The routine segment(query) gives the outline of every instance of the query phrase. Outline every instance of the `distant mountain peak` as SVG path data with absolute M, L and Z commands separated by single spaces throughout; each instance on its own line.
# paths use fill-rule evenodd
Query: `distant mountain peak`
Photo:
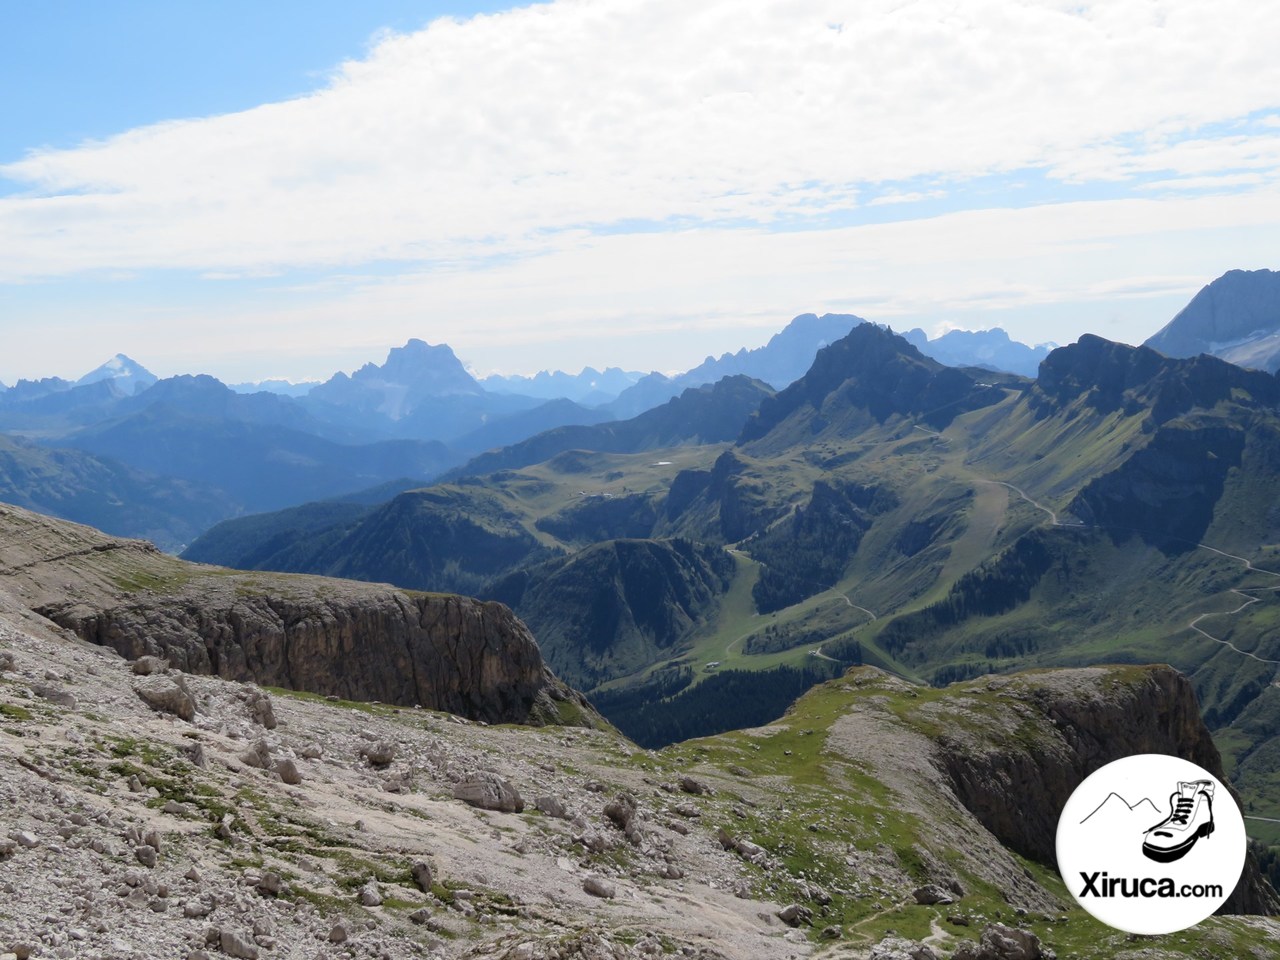
M 75 386 L 83 386 L 107 380 L 115 381 L 118 386 L 125 387 L 125 392 L 136 393 L 146 389 L 156 383 L 158 378 L 143 366 L 122 353 L 118 353 L 111 358 L 76 381 Z M 132 390 L 128 389 L 128 384 L 132 384 Z
M 734 353 L 726 352 L 718 358 L 708 357 L 703 363 L 683 374 L 669 378 L 657 373 L 648 375 L 622 394 L 609 408 L 619 417 L 633 416 L 644 409 L 649 409 L 677 395 L 684 389 L 717 382 L 727 376 L 745 375 L 779 390 L 805 375 L 819 349 L 842 338 L 853 328 L 866 322 L 852 314 L 817 314 L 807 313 L 795 317 L 763 346 L 748 350 L 743 348 Z
M 374 411 L 394 421 L 408 417 L 425 400 L 432 398 L 466 396 L 479 397 L 484 395 L 484 389 L 467 370 L 447 344 L 433 345 L 417 338 L 411 338 L 403 346 L 391 348 L 383 365 L 368 362 L 349 376 L 340 372 L 310 391 L 309 397 L 331 404 Z
M 958 329 L 951 330 L 931 340 L 922 329 L 915 328 L 902 335 L 925 354 L 949 366 L 968 367 L 980 367 L 1032 377 L 1036 376 L 1039 364 L 1057 344 L 1043 343 L 1031 346 L 1012 339 L 1004 329 L 997 327 L 986 330 L 971 331 Z
M 926 356 L 900 335 L 872 323 L 861 323 L 841 339 L 820 350 L 806 374 L 773 397 L 763 400 L 757 413 L 749 419 L 737 443 L 741 445 L 760 440 L 777 430 L 773 444 L 809 442 L 815 432 L 824 430 L 841 431 L 846 420 L 852 429 L 861 429 L 867 416 L 881 423 L 893 416 L 910 416 L 940 431 L 958 414 L 996 402 L 1005 395 L 999 388 L 977 383 L 965 373 Z M 798 418 L 805 421 L 805 427 L 784 428 L 784 422 Z
M 1251 270 L 1231 270 L 1203 287 L 1169 323 L 1143 344 L 1171 357 L 1190 357 L 1203 353 L 1216 356 L 1235 364 L 1276 373 L 1280 368 L 1280 272 L 1267 269 Z
M 531 376 L 494 374 L 481 379 L 481 385 L 490 392 L 523 395 L 547 400 L 564 398 L 586 405 L 599 405 L 613 400 L 623 391 L 641 379 L 642 373 L 625 371 L 616 366 L 606 367 L 602 370 L 585 365 L 580 373 L 574 374 L 559 370 L 542 370 Z

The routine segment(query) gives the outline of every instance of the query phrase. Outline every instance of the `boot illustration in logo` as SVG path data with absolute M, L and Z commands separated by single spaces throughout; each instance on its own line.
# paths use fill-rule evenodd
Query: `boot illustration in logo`
M 1201 780 L 1192 782 L 1179 782 L 1178 788 L 1170 797 L 1170 814 L 1166 819 L 1145 831 L 1142 849 L 1145 856 L 1154 861 L 1166 863 L 1178 860 L 1188 853 L 1199 838 L 1211 835 L 1214 830 L 1212 803 L 1214 785 L 1211 781 Z

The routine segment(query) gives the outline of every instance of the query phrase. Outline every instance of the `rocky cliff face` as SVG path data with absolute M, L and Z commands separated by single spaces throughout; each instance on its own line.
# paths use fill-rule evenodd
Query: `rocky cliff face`
M 1196 763 L 1226 783 L 1220 755 L 1200 717 L 1198 704 L 1189 680 L 1168 666 L 1108 667 L 1042 672 L 983 680 L 957 686 L 948 708 L 965 722 L 946 725 L 946 732 L 935 735 L 935 762 L 945 774 L 958 800 L 1004 845 L 1034 860 L 1054 864 L 1057 817 L 1074 789 L 1089 775 L 1109 762 L 1135 753 L 1173 754 Z M 1222 912 L 1274 914 L 1280 912 L 1280 897 L 1263 880 L 1251 855 L 1238 886 Z
M 314 577 L 242 573 L 180 562 L 140 543 L 113 539 L 92 530 L 11 508 L 0 509 L 0 588 L 20 605 L 94 643 L 113 648 L 129 659 L 156 654 L 182 671 L 342 697 L 432 708 L 490 722 L 594 722 L 595 712 L 547 669 L 532 633 L 506 606 L 450 595 L 408 593 L 386 586 Z
M 490 722 L 538 722 L 559 717 L 555 702 L 573 702 L 577 697 L 551 675 L 528 628 L 504 606 L 450 595 L 413 595 L 378 587 L 352 595 L 327 597 L 280 591 L 249 593 L 235 583 L 173 598 L 144 597 L 100 610 L 80 604 L 43 607 L 38 612 L 91 642 L 113 648 L 130 659 L 158 655 L 183 671 L 360 700 L 424 706 Z

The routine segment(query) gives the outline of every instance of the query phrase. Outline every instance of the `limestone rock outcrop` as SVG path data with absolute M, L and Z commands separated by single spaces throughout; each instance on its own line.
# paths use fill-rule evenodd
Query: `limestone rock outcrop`
M 458 596 L 412 594 L 379 586 L 326 589 L 323 581 L 302 580 L 305 587 L 250 592 L 234 583 L 164 599 L 145 594 L 131 600 L 97 608 L 79 604 L 43 607 L 39 612 L 88 641 L 113 648 L 128 658 L 160 656 L 182 671 L 302 690 L 354 700 L 369 700 L 441 710 L 488 722 L 522 722 L 557 719 L 556 701 L 574 701 L 582 709 L 580 698 L 551 674 L 530 631 L 505 606 Z
M 966 723 L 945 724 L 935 738 L 934 761 L 945 775 L 957 799 L 1004 845 L 1039 862 L 1054 864 L 1057 817 L 1076 786 L 1101 766 L 1126 756 L 1145 753 L 1170 754 L 1190 760 L 1227 783 L 1218 750 L 1200 716 L 1198 703 L 1189 680 L 1170 666 L 1154 665 L 1138 667 L 1103 667 L 1037 672 L 972 682 L 956 688 L 955 707 L 984 701 L 982 710 L 965 710 Z M 1263 879 L 1251 854 L 1238 887 L 1221 912 L 1273 914 L 1280 912 L 1280 900 Z

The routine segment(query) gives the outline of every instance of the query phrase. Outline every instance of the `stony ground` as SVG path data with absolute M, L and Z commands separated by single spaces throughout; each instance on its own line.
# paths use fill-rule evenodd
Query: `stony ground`
M 805 698 L 784 722 L 651 753 L 612 732 L 571 727 L 488 726 L 429 711 L 344 702 L 180 673 L 149 657 L 132 663 L 51 629 L 0 592 L 0 960 L 52 957 L 82 960 L 263 958 L 493 958 L 497 960 L 619 960 L 663 956 L 764 960 L 821 956 L 837 960 L 1034 960 L 1045 957 L 1248 958 L 1276 957 L 1280 925 L 1264 917 L 1214 920 L 1182 935 L 1141 940 L 1104 930 L 1073 906 L 1050 870 L 1012 857 L 946 793 L 925 762 L 922 737 L 893 720 L 894 698 L 915 693 L 870 675 L 833 684 Z
M 336 703 L 170 672 L 157 663 L 130 664 L 104 649 L 5 627 L 0 633 L 0 811 L 0 953 L 83 958 L 216 956 L 367 957 L 548 957 L 547 943 L 573 946 L 582 956 L 645 955 L 679 952 L 689 956 L 796 957 L 810 952 L 807 938 L 775 916 L 785 905 L 750 898 L 742 855 L 725 849 L 702 812 L 722 799 L 700 793 L 704 782 L 668 780 L 646 773 L 643 753 L 612 733 L 566 728 L 492 728 L 429 712 Z

